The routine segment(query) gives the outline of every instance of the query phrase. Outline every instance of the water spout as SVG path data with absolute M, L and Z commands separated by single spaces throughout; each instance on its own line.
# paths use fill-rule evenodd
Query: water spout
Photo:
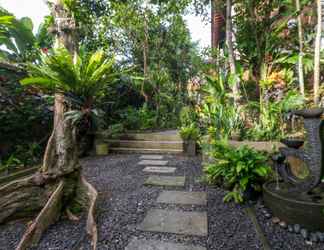
M 278 192 L 280 190 L 279 181 L 279 177 L 278 164 L 276 164 L 276 188 L 275 188 Z

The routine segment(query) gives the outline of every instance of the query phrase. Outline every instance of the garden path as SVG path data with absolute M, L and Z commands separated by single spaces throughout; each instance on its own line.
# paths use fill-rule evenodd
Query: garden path
M 172 209 L 150 209 L 143 221 L 136 228 L 141 231 L 188 235 L 207 237 L 207 212 L 198 211 L 200 212 L 192 211 L 188 212 L 184 211 L 179 211 Z M 139 158 L 143 159 L 137 164 L 147 166 L 141 171 L 150 172 L 161 175 L 150 175 L 143 185 L 150 186 L 175 187 L 184 188 L 186 179 L 185 176 L 164 176 L 162 175 L 169 172 L 165 170 L 170 170 L 174 173 L 176 168 L 167 167 L 169 162 L 164 160 L 164 156 L 154 155 L 144 155 Z M 157 203 L 165 204 L 184 205 L 196 205 L 205 207 L 207 202 L 207 197 L 205 192 L 179 191 L 162 191 L 157 199 Z M 206 250 L 205 247 L 194 245 L 187 245 L 165 241 L 159 241 L 152 239 L 148 239 L 144 240 L 133 237 L 129 244 L 126 246 L 125 250 Z M 158 166 L 160 167 L 152 167 L 146 165 Z

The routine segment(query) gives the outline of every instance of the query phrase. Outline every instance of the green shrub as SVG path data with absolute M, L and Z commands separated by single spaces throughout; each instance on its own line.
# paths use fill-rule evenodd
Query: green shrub
M 193 123 L 198 121 L 198 116 L 194 109 L 192 107 L 186 106 L 182 108 L 180 112 L 180 120 L 181 126 L 189 126 Z
M 221 141 L 214 141 L 211 155 L 215 160 L 215 162 L 206 166 L 205 171 L 208 182 L 212 184 L 221 184 L 229 189 L 230 191 L 224 198 L 225 203 L 226 202 L 233 200 L 237 203 L 240 203 L 244 201 L 243 194 L 250 186 L 255 190 L 260 190 L 261 184 L 270 173 L 271 169 L 267 163 L 268 159 L 267 154 L 257 151 L 246 146 L 235 148 L 229 146 L 227 141 L 223 140 Z
M 119 123 L 111 125 L 103 132 L 105 137 L 107 138 L 111 138 L 113 139 L 118 138 L 118 134 L 119 135 L 125 131 L 123 124 Z
M 181 127 L 180 130 L 180 135 L 182 139 L 187 141 L 191 140 L 195 141 L 198 140 L 199 136 L 199 130 L 193 123 L 189 126 L 185 127 Z

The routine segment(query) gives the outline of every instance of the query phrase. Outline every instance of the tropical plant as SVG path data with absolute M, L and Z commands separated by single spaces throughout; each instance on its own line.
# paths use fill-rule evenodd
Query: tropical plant
M 81 121 L 89 127 L 93 125 L 92 121 L 93 117 L 98 115 L 98 111 L 93 109 L 94 101 L 103 96 L 105 88 L 115 80 L 118 74 L 114 70 L 115 58 L 106 58 L 103 51 L 99 51 L 91 55 L 89 55 L 83 51 L 75 58 L 64 48 L 55 49 L 50 55 L 43 54 L 41 58 L 42 60 L 41 64 L 36 65 L 31 63 L 27 64 L 27 69 L 31 75 L 20 82 L 24 85 L 36 85 L 43 90 L 47 91 L 63 93 L 67 99 L 72 102 L 74 108 L 68 112 L 65 113 L 66 119 L 70 119 L 74 125 Z
M 225 85 L 225 79 L 224 75 L 220 73 L 218 76 L 206 76 L 206 82 L 202 88 L 202 94 L 204 97 L 203 101 L 201 105 L 199 114 L 201 118 L 203 123 L 213 134 L 212 136 L 216 138 L 228 138 L 233 132 L 237 132 L 241 128 L 242 124 L 240 114 L 235 107 L 234 102 L 233 96 L 227 92 Z
M 34 50 L 33 46 L 35 43 L 36 39 L 33 33 L 33 24 L 30 18 L 26 17 L 19 19 L 15 18 L 14 16 L 4 9 L 0 7 L 0 45 L 3 45 L 7 49 L 0 48 L 0 59 L 3 59 L 11 61 L 16 61 L 21 62 L 32 56 Z
M 242 146 L 238 148 L 231 147 L 226 140 L 215 140 L 212 145 L 212 150 L 209 155 L 215 159 L 213 163 L 209 164 L 205 167 L 205 171 L 207 179 L 211 184 L 221 184 L 225 187 L 230 190 L 223 199 L 226 202 L 233 200 L 237 203 L 242 203 L 244 200 L 244 193 L 248 188 L 252 188 L 255 190 L 260 190 L 262 181 L 268 176 L 271 170 L 268 164 L 268 158 L 266 154 L 257 151 L 246 146 Z
M 197 141 L 199 137 L 200 133 L 199 129 L 198 129 L 194 123 L 193 123 L 188 126 L 182 127 L 180 128 L 180 132 L 179 132 L 182 139 L 186 141 Z
M 285 117 L 291 110 L 302 108 L 305 104 L 305 100 L 303 96 L 299 93 L 295 91 L 288 91 L 285 95 L 281 100 L 269 100 L 266 102 L 259 103 L 255 102 L 250 102 L 249 105 L 250 110 L 255 110 L 259 115 L 258 119 L 254 122 L 252 127 L 249 130 L 248 128 L 246 137 L 253 140 L 277 140 L 282 138 L 286 135 L 287 131 L 285 127 L 286 120 Z
M 182 108 L 180 112 L 180 120 L 181 126 L 189 126 L 193 123 L 197 123 L 199 119 L 197 112 L 195 111 L 193 107 L 187 106 L 186 106 Z

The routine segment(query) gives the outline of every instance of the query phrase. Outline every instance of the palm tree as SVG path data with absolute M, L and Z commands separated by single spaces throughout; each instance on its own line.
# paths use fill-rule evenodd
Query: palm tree
M 34 221 L 30 224 L 16 249 L 26 249 L 35 244 L 40 240 L 42 234 L 49 226 L 55 222 L 64 209 L 71 219 L 77 218 L 71 213 L 71 209 L 76 203 L 88 209 L 86 229 L 92 240 L 92 249 L 96 249 L 97 237 L 97 229 L 94 217 L 95 204 L 97 199 L 97 192 L 86 180 L 82 175 L 82 169 L 78 159 L 78 127 L 76 121 L 87 121 L 91 114 L 94 101 L 102 95 L 104 88 L 116 78 L 114 71 L 114 58 L 107 59 L 102 51 L 97 52 L 91 55 L 82 52 L 78 54 L 74 53 L 76 46 L 70 43 L 76 42 L 72 39 L 74 25 L 73 19 L 69 17 L 60 0 L 56 0 L 53 10 L 56 18 L 66 14 L 66 24 L 71 28 L 66 32 L 57 32 L 57 44 L 61 46 L 41 58 L 40 63 L 36 64 L 28 63 L 27 68 L 29 76 L 21 82 L 25 85 L 33 85 L 45 91 L 50 91 L 55 94 L 54 115 L 54 124 L 53 131 L 46 148 L 42 166 L 37 173 L 30 177 L 12 182 L 0 188 L 0 223 L 15 218 L 35 216 L 39 212 Z

